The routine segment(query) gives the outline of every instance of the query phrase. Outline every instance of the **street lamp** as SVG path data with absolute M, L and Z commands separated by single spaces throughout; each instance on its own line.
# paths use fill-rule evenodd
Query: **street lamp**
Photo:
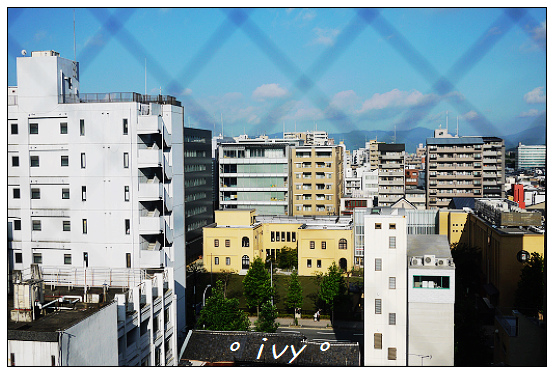
M 210 283 L 209 285 L 207 285 L 203 293 L 203 308 L 205 305 L 205 299 L 206 291 L 209 290 L 207 289 L 211 287 Z

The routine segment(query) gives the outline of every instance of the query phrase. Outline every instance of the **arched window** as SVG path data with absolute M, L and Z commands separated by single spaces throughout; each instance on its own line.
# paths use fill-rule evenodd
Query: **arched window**
M 242 247 L 249 247 L 249 238 L 245 236 L 245 237 L 242 238 Z
M 343 238 L 339 240 L 339 249 L 347 249 L 347 240 Z
M 242 269 L 247 270 L 249 267 L 249 256 L 245 255 L 242 258 Z
M 339 261 L 339 267 L 343 270 L 347 270 L 347 260 L 345 258 L 341 258 Z

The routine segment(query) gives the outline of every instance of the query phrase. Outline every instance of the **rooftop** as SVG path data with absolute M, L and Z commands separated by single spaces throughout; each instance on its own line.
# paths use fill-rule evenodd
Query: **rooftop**
M 434 255 L 439 258 L 451 258 L 451 251 L 447 236 L 445 235 L 407 235 L 407 257 L 430 255 Z
M 462 137 L 458 138 L 427 138 L 427 145 L 436 145 L 457 144 L 484 144 L 483 138 L 481 137 Z

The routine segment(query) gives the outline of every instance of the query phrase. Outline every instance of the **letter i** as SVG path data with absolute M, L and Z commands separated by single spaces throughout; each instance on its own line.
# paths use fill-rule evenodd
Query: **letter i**
M 257 359 L 260 359 L 264 346 L 264 344 L 261 344 L 260 347 L 257 357 Z M 261 340 L 266 341 L 267 341 L 267 338 L 264 338 Z

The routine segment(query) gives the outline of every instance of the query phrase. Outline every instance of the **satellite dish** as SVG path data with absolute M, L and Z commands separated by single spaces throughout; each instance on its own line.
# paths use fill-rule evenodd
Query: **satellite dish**
M 21 52 L 21 53 L 24 57 L 27 53 L 27 51 L 23 49 Z

